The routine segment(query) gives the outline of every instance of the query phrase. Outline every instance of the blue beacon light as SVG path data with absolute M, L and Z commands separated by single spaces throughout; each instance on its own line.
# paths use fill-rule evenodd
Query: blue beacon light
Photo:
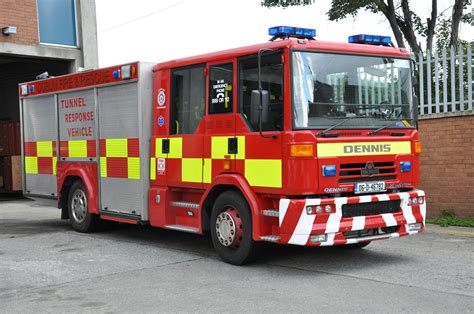
M 360 34 L 356 35 L 353 35 L 348 37 L 348 43 L 367 44 L 386 45 L 390 45 L 392 41 L 390 36 L 371 35 L 367 34 Z
M 270 36 L 272 36 L 276 38 L 283 37 L 289 37 L 304 38 L 313 39 L 316 35 L 316 29 L 303 28 L 299 27 L 285 26 L 274 26 L 276 27 L 271 27 L 268 32 Z

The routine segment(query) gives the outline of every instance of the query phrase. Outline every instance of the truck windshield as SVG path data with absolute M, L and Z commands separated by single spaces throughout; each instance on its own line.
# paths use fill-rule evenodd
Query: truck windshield
M 302 51 L 293 53 L 292 63 L 293 89 L 293 106 L 292 111 L 294 128 L 301 129 L 322 129 L 336 125 L 341 118 L 348 120 L 336 128 L 377 128 L 386 125 L 389 121 L 393 121 L 392 128 L 402 128 L 413 127 L 413 105 L 410 60 L 387 57 L 336 54 Z

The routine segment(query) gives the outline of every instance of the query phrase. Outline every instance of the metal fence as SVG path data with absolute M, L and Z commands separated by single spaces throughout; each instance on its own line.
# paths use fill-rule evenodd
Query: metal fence
M 424 55 L 420 52 L 418 58 L 419 92 L 419 113 L 423 115 L 435 113 L 452 112 L 456 112 L 468 110 L 473 110 L 473 83 L 472 72 L 473 64 L 471 43 L 468 43 L 467 47 L 460 47 L 457 50 L 453 47 Z

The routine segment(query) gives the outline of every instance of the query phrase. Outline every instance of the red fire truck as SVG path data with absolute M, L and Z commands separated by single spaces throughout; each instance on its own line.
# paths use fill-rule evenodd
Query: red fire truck
M 262 242 L 311 246 L 344 245 L 351 248 L 362 248 L 372 241 L 415 234 L 423 231 L 426 211 L 424 192 L 415 188 L 419 181 L 418 165 L 421 148 L 416 127 L 417 112 L 411 55 L 404 49 L 393 47 L 389 37 L 362 34 L 349 37 L 349 43 L 314 41 L 315 30 L 283 26 L 270 28 L 271 40 L 267 43 L 156 64 L 138 62 L 19 84 L 22 131 L 24 194 L 33 197 L 48 197 L 56 200 L 64 219 L 69 219 L 74 229 L 80 232 L 90 232 L 103 220 L 141 224 L 199 234 L 210 232 L 214 248 L 224 261 L 234 264 L 242 264 L 252 260 Z

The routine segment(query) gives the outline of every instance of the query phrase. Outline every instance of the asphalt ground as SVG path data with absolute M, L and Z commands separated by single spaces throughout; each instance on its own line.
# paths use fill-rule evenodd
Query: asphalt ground
M 59 219 L 60 210 L 27 200 L 0 201 L 0 313 L 83 312 L 313 312 L 411 312 L 474 313 L 474 228 L 443 228 L 429 224 L 422 235 L 374 242 L 364 249 L 355 252 L 336 248 L 313 248 L 270 245 L 266 246 L 259 261 L 250 265 L 238 267 L 221 262 L 214 251 L 209 237 L 145 227 L 120 224 L 110 225 L 100 232 L 85 234 L 74 232 L 66 221 Z

